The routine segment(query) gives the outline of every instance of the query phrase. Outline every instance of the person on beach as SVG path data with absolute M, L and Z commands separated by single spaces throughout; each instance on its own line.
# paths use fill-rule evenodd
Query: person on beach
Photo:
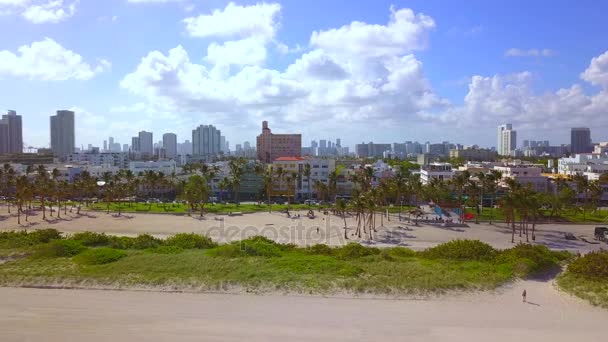
M 524 303 L 526 302 L 526 298 L 527 294 L 525 289 L 524 289 L 522 294 L 522 298 Z

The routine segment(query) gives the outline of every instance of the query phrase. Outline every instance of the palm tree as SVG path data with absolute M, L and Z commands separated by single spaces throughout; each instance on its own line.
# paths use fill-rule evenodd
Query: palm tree
M 269 209 L 269 214 L 271 211 L 272 204 L 270 200 L 272 190 L 273 182 L 273 175 L 274 177 L 272 165 L 270 166 L 264 174 L 262 178 L 263 188 L 267 196 L 267 202 Z
M 220 203 L 223 202 L 222 196 L 225 190 L 226 191 L 231 186 L 230 181 L 228 178 L 225 177 L 221 179 L 218 184 L 219 192 L 219 199 Z
M 583 204 L 582 208 L 583 216 L 583 222 L 586 218 L 586 214 L 589 190 L 590 190 L 590 184 L 588 180 L 585 176 L 578 174 L 577 174 L 573 177 L 573 181 L 575 182 L 577 190 L 578 195 L 583 195 Z
M 28 221 L 28 211 L 23 209 L 23 205 L 27 202 L 31 200 L 33 196 L 33 189 L 31 184 L 27 176 L 23 175 L 16 178 L 16 191 L 15 195 L 17 202 L 17 210 L 18 224 L 21 224 L 21 213 L 25 211 L 25 220 Z
M 277 168 L 275 172 L 279 182 L 279 193 L 282 193 L 282 184 L 283 176 L 284 178 L 286 172 L 284 170 L 282 166 L 277 166 Z
M 311 165 L 308 163 L 307 162 L 304 166 L 304 170 L 303 175 L 306 177 L 307 181 L 307 190 L 308 198 L 310 201 L 311 189 L 311 185 L 310 181 L 311 173 Z
M 46 169 L 45 165 L 39 165 L 36 170 L 37 172 L 36 182 L 36 186 L 37 194 L 40 198 L 43 214 L 43 220 L 46 220 L 46 199 L 50 191 L 49 180 L 49 176 Z
M 338 199 L 337 199 L 335 204 L 336 212 L 343 218 L 344 224 L 344 238 L 348 240 L 347 232 L 348 226 L 347 228 L 346 215 L 347 206 L 345 200 L 341 198 L 340 198 Z
M 231 183 L 233 187 L 236 205 L 239 206 L 239 197 L 240 185 L 242 180 L 242 176 L 244 172 L 244 166 L 246 162 L 244 158 L 238 158 L 230 160 L 229 164 L 229 168 L 231 179 Z
M 10 164 L 6 163 L 3 165 L 3 169 L 0 169 L 1 175 L 0 179 L 1 183 L 2 189 L 0 189 L 0 194 L 5 195 L 7 208 L 9 215 L 11 212 L 11 201 L 9 200 L 10 194 L 12 188 L 15 184 L 16 178 L 16 172 Z
M 340 165 L 336 167 L 334 171 L 330 172 L 328 176 L 328 188 L 330 199 L 334 201 L 335 202 L 337 194 L 337 183 L 344 166 Z
M 501 199 L 500 204 L 500 209 L 503 213 L 507 224 L 511 223 L 512 231 L 512 243 L 514 243 L 515 229 L 515 212 L 517 204 L 517 200 L 515 197 L 514 193 L 510 192 Z
M 59 183 L 60 171 L 56 168 L 55 168 L 51 171 L 51 175 L 52 185 L 51 184 L 52 192 L 52 196 L 56 198 L 55 199 L 57 203 L 57 217 L 60 218 L 60 205 L 59 192 L 60 194 Z M 51 203 L 50 212 L 52 217 L 53 212 L 53 208 Z

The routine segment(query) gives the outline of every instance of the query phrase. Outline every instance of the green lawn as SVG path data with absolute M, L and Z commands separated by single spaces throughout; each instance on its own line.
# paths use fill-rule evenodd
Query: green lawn
M 547 210 L 544 213 L 545 220 L 566 222 L 579 223 L 603 223 L 608 224 L 608 210 L 599 210 L 595 212 L 587 212 L 584 216 L 582 212 L 574 210 L 564 210 L 558 217 L 550 217 L 551 212 Z M 497 208 L 483 208 L 483 211 L 479 217 L 480 220 L 485 221 L 493 220 L 504 221 L 505 217 L 501 210 Z M 466 208 L 466 213 L 478 214 L 474 208 Z
M 164 213 L 173 213 L 178 214 L 183 213 L 187 213 L 190 207 L 188 205 L 180 203 L 174 204 L 162 204 L 158 203 L 148 204 L 139 202 L 137 203 L 110 203 L 110 210 L 114 212 L 118 211 L 119 207 L 122 212 L 141 212 Z M 209 204 L 205 205 L 205 213 L 226 214 L 232 212 L 254 213 L 255 212 L 267 212 L 269 209 L 267 204 L 254 204 L 248 203 L 239 205 L 233 204 Z M 292 204 L 288 207 L 292 210 L 307 210 L 311 209 L 315 211 L 319 209 L 330 208 L 329 205 Z M 396 214 L 401 211 L 405 213 L 415 207 L 405 206 L 402 207 L 394 206 L 392 207 L 387 207 L 384 210 L 388 209 L 389 213 Z M 90 205 L 89 209 L 102 211 L 107 210 L 107 204 L 103 203 L 98 203 Z M 282 211 L 286 210 L 288 206 L 284 204 L 272 204 L 272 211 Z
M 164 213 L 187 213 L 190 208 L 187 204 L 178 203 L 176 204 L 163 204 L 157 203 L 149 204 L 138 202 L 140 203 L 124 203 L 120 204 L 114 203 L 110 203 L 110 210 L 116 212 L 119 208 L 123 212 L 141 212 Z M 205 207 L 205 213 L 226 214 L 232 212 L 241 212 L 245 213 L 262 212 L 269 210 L 268 205 L 264 204 L 241 204 L 237 206 L 236 204 L 207 204 Z M 315 210 L 325 207 L 316 205 L 311 206 L 303 204 L 293 204 L 289 206 L 291 210 L 307 210 L 311 209 Z M 89 208 L 93 210 L 107 210 L 107 204 L 103 203 L 91 204 Z M 282 211 L 287 209 L 287 205 L 281 204 L 273 204 L 271 207 L 272 211 Z

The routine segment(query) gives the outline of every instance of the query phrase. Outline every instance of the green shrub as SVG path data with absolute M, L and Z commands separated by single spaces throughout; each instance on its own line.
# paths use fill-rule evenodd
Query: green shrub
M 176 246 L 158 246 L 160 247 L 151 248 L 146 250 L 146 252 L 154 253 L 159 254 L 178 254 L 184 251 L 184 249 L 180 247 Z
M 54 229 L 42 229 L 40 230 L 35 230 L 30 232 L 22 231 L 12 231 L 0 232 L 0 247 L 9 248 L 14 248 L 27 247 L 50 242 L 51 241 L 61 239 L 61 233 Z
M 351 242 L 344 246 L 335 249 L 335 255 L 341 259 L 351 259 L 358 258 L 371 255 L 376 255 L 381 253 L 380 248 L 370 247 L 366 247 L 358 243 Z
M 46 258 L 65 257 L 69 257 L 77 255 L 86 250 L 86 247 L 77 241 L 71 240 L 54 240 L 46 244 L 41 245 L 36 251 L 33 255 L 34 258 Z
M 272 257 L 281 256 L 282 251 L 279 245 L 273 241 L 261 236 L 257 236 L 250 238 L 236 243 L 245 254 L 251 256 L 257 256 Z
M 109 241 L 108 242 L 107 247 L 118 249 L 130 249 L 133 244 L 133 242 L 134 238 L 121 236 L 122 237 L 116 236 L 108 236 Z
M 388 249 L 389 256 L 390 255 L 394 257 L 401 258 L 415 257 L 417 255 L 416 252 L 408 248 L 402 247 L 395 247 Z
M 183 249 L 201 249 L 212 248 L 218 245 L 207 236 L 191 233 L 181 233 L 173 236 L 167 239 L 164 244 L 168 246 L 174 246 L 179 247 Z
M 209 251 L 210 255 L 218 257 L 233 258 L 243 257 L 247 254 L 243 251 L 238 243 L 227 244 L 221 245 Z
M 492 246 L 478 240 L 462 240 L 458 239 L 447 242 L 425 250 L 419 253 L 423 257 L 429 259 L 442 259 L 466 261 L 475 260 L 490 260 L 494 258 L 497 252 Z
M 584 277 L 591 280 L 608 280 L 608 251 L 602 251 L 591 252 L 571 262 L 568 267 L 568 272 Z
M 162 244 L 162 240 L 156 238 L 149 234 L 141 234 L 136 237 L 128 239 L 122 239 L 127 245 L 124 249 L 145 249 L 158 247 Z
M 307 249 L 310 254 L 323 255 L 332 255 L 334 250 L 330 247 L 324 244 L 316 244 Z
M 91 247 L 103 246 L 107 246 L 110 242 L 110 238 L 104 233 L 88 232 L 82 232 L 74 234 L 70 238 L 70 239 L 81 242 L 83 245 Z
M 58 230 L 54 229 L 43 229 L 39 230 L 35 230 L 29 233 L 28 235 L 30 239 L 31 240 L 37 243 L 47 243 L 53 240 L 55 240 L 62 239 L 61 234 Z
M 121 250 L 105 247 L 100 247 L 102 248 L 89 249 L 74 257 L 74 261 L 80 264 L 85 265 L 98 265 L 111 263 L 116 261 L 122 258 L 127 256 L 127 253 Z
M 520 243 L 514 247 L 499 252 L 495 260 L 499 263 L 509 264 L 513 266 L 513 270 L 516 275 L 523 277 L 527 276 L 527 275 L 550 269 L 553 267 L 557 266 L 564 256 L 564 254 L 562 253 L 553 252 L 543 245 L 533 245 Z

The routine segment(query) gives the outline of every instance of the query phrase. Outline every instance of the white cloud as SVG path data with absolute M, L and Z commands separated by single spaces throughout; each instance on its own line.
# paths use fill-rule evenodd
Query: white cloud
M 222 10 L 216 9 L 211 14 L 201 15 L 184 19 L 183 21 L 186 25 L 186 29 L 189 34 L 194 37 L 246 38 L 251 37 L 256 37 L 261 40 L 270 40 L 275 36 L 278 25 L 276 21 L 282 7 L 278 4 L 272 4 L 260 3 L 250 6 L 244 6 L 236 5 L 231 2 Z
M 406 51 L 424 48 L 427 31 L 435 25 L 431 17 L 415 14 L 409 10 L 391 10 L 391 19 L 387 25 L 370 25 L 363 23 L 353 23 L 340 29 L 313 33 L 313 40 L 319 43 L 313 50 L 302 55 L 282 72 L 258 67 L 265 58 L 265 50 L 256 48 L 256 42 L 273 37 L 278 24 L 271 20 L 276 14 L 259 14 L 263 19 L 244 16 L 253 24 L 233 23 L 225 16 L 239 6 L 231 4 L 223 11 L 215 11 L 211 20 L 205 15 L 204 31 L 196 31 L 198 36 L 245 37 L 239 40 L 210 44 L 206 60 L 212 64 L 211 68 L 191 61 L 185 49 L 179 46 L 167 52 L 153 51 L 143 58 L 136 70 L 124 77 L 120 85 L 133 94 L 141 96 L 149 102 L 174 112 L 201 112 L 211 115 L 220 123 L 223 118 L 227 124 L 236 112 L 244 118 L 241 123 L 255 122 L 256 127 L 262 117 L 287 125 L 306 120 L 316 129 L 327 129 L 338 123 L 367 122 L 373 119 L 381 119 L 385 122 L 397 122 L 409 118 L 415 119 L 418 112 L 432 108 L 442 108 L 449 104 L 434 93 L 423 72 L 422 63 Z M 363 45 L 375 39 L 380 39 L 369 46 L 365 53 L 345 54 L 342 50 L 363 49 Z M 335 38 L 337 45 L 325 50 L 325 43 Z M 225 26 L 221 28 L 210 25 L 219 17 Z M 290 48 L 275 42 L 279 51 L 289 52 Z M 236 65 L 237 70 L 232 70 L 227 64 Z M 353 48 L 350 44 L 362 44 Z
M 80 0 L 74 0 L 70 2 L 66 2 L 63 0 L 0 0 L 0 15 L 10 15 L 20 13 L 23 18 L 35 24 L 50 23 L 58 23 L 66 20 L 72 17 L 75 13 Z
M 409 8 L 397 10 L 391 7 L 390 19 L 388 25 L 373 25 L 356 21 L 337 29 L 332 29 L 325 31 L 313 32 L 310 41 L 311 46 L 320 48 L 329 53 L 346 56 L 369 57 L 381 57 L 398 55 L 425 48 L 427 44 L 428 32 L 435 27 L 434 19 L 423 14 L 416 14 Z
M 263 42 L 261 42 L 253 37 L 235 41 L 228 41 L 222 44 L 219 44 L 214 42 L 209 45 L 206 60 L 213 64 L 224 64 L 247 65 L 262 65 L 265 61 L 267 56 L 267 52 Z
M 525 50 L 517 48 L 512 48 L 505 51 L 505 56 L 510 57 L 549 57 L 555 55 L 555 51 L 548 49 L 533 49 Z
M 38 4 L 34 4 L 27 6 L 22 14 L 23 17 L 29 21 L 36 24 L 49 23 L 56 23 L 64 21 L 72 17 L 75 13 L 77 4 L 79 3 L 79 0 L 64 5 L 64 0 L 56 0 Z
M 469 90 L 464 100 L 463 106 L 454 106 L 438 114 L 423 113 L 421 117 L 434 120 L 438 119 L 447 124 L 462 127 L 473 127 L 478 128 L 493 127 L 502 122 L 511 122 L 520 130 L 537 131 L 550 131 L 561 128 L 566 128 L 578 126 L 608 126 L 608 118 L 605 114 L 605 109 L 608 104 L 608 91 L 604 90 L 595 94 L 586 94 L 581 86 L 577 84 L 551 92 L 540 94 L 535 93 L 532 88 L 533 78 L 530 71 L 507 75 L 495 75 L 490 77 L 476 76 L 472 77 L 469 84 Z
M 45 38 L 44 40 L 19 47 L 17 54 L 7 50 L 0 51 L 0 77 L 20 77 L 39 80 L 66 80 L 70 79 L 87 80 L 108 69 L 111 65 L 107 60 L 100 59 L 98 65 L 93 66 L 83 61 L 83 57 L 74 52 L 63 47 L 55 41 L 49 38 Z
M 0 0 L 0 6 L 23 6 L 30 2 L 30 0 Z
M 177 2 L 181 2 L 186 1 L 188 0 L 129 0 L 126 2 L 133 3 L 164 3 Z
M 589 67 L 579 76 L 584 80 L 592 84 L 602 86 L 608 89 L 608 51 L 607 51 L 597 57 L 593 58 Z

